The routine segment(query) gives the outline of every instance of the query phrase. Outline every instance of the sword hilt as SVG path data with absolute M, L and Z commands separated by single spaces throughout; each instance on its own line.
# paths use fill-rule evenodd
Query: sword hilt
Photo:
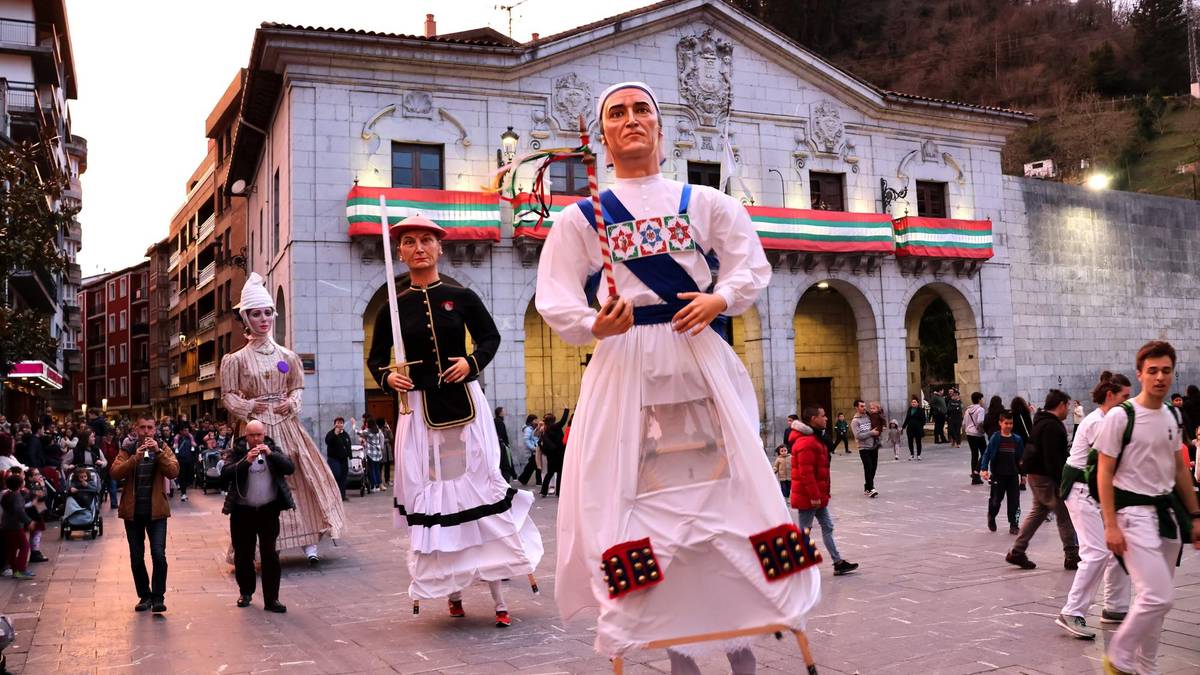
M 386 366 L 380 368 L 380 371 L 395 372 L 406 374 L 409 366 L 421 364 L 423 360 L 414 360 Z M 398 392 L 399 408 L 399 415 L 409 415 L 413 412 L 408 401 L 408 392 L 404 391 Z

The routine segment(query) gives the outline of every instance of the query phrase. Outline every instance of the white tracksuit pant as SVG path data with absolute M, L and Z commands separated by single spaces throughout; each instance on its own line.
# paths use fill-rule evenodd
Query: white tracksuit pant
M 1109 643 L 1107 653 L 1112 664 L 1120 670 L 1145 675 L 1153 675 L 1158 672 L 1156 658 L 1164 619 L 1172 606 L 1175 593 L 1173 577 L 1181 543 L 1180 539 L 1164 539 L 1160 537 L 1156 509 L 1151 506 L 1131 506 L 1120 510 L 1117 515 L 1119 525 L 1127 544 L 1127 550 L 1124 558 L 1135 592 L 1135 598 L 1127 617 Z
M 507 611 L 507 607 L 505 601 L 502 586 L 500 580 L 490 581 L 485 582 L 488 586 L 495 604 L 495 609 L 497 612 L 502 611 Z M 453 601 L 462 601 L 462 591 L 457 591 L 450 594 L 449 599 Z
M 1106 546 L 1102 516 L 1098 503 L 1089 497 L 1087 485 L 1075 482 L 1065 502 L 1078 538 L 1080 560 L 1071 588 L 1061 612 L 1065 616 L 1086 616 L 1102 577 L 1104 582 L 1103 609 L 1109 612 L 1123 613 L 1129 611 L 1130 579 Z

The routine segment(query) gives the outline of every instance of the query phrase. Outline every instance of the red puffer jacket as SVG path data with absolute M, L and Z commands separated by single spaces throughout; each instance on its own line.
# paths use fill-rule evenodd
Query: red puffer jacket
M 802 510 L 810 510 L 827 506 L 830 499 L 830 481 L 829 454 L 827 446 L 815 435 L 801 433 L 792 447 L 792 479 L 790 501 L 792 507 Z

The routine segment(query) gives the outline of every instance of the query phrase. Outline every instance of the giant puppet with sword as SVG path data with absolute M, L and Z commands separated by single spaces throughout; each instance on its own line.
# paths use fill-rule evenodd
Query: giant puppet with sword
M 630 649 L 668 647 L 673 673 L 700 673 L 694 658 L 707 647 L 726 652 L 735 674 L 753 673 L 757 666 L 748 642 L 754 634 L 794 632 L 811 672 L 816 672 L 802 630 L 806 615 L 819 599 L 819 555 L 807 534 L 794 526 L 761 447 L 756 397 L 748 373 L 713 324 L 751 307 L 770 279 L 771 269 L 745 207 L 714 189 L 666 180 L 659 171 L 663 139 L 657 98 L 647 84 L 630 82 L 611 87 L 600 96 L 597 117 L 609 163 L 615 167 L 616 185 L 600 194 L 593 165 L 588 168 L 592 196 L 564 209 L 554 222 L 538 262 L 536 307 L 548 324 L 569 344 L 597 343 L 584 375 L 563 473 L 564 496 L 559 503 L 556 602 L 567 620 L 590 608 L 600 609 L 595 646 L 621 669 L 621 656 Z M 594 158 L 584 131 L 582 147 L 569 154 Z
M 540 535 L 530 516 L 533 494 L 512 488 L 499 471 L 500 447 L 489 403 L 477 379 L 495 355 L 502 339 L 492 318 L 476 292 L 441 280 L 437 267 L 446 231 L 431 219 L 415 214 L 391 225 L 388 219 L 386 197 L 380 196 L 381 231 L 387 277 L 394 280 L 391 243 L 410 273 L 409 283 L 388 285 L 388 308 L 377 317 L 367 363 L 383 390 L 396 393 L 401 413 L 396 425 L 395 513 L 398 526 L 406 526 L 411 537 L 408 558 L 414 613 L 418 612 L 420 600 L 448 597 L 450 617 L 465 617 L 461 591 L 477 580 L 487 583 L 495 604 L 495 623 L 500 628 L 511 624 L 501 581 L 528 576 L 534 592 L 538 591 L 532 574 L 544 553 Z M 467 352 L 466 333 L 470 333 L 475 351 Z

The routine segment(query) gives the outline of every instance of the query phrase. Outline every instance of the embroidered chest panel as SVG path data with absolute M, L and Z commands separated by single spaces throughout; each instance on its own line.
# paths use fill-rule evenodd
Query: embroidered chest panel
M 622 262 L 657 255 L 696 250 L 697 246 L 692 234 L 689 217 L 685 215 L 666 216 L 628 221 L 606 226 L 610 248 L 610 257 L 613 262 Z

